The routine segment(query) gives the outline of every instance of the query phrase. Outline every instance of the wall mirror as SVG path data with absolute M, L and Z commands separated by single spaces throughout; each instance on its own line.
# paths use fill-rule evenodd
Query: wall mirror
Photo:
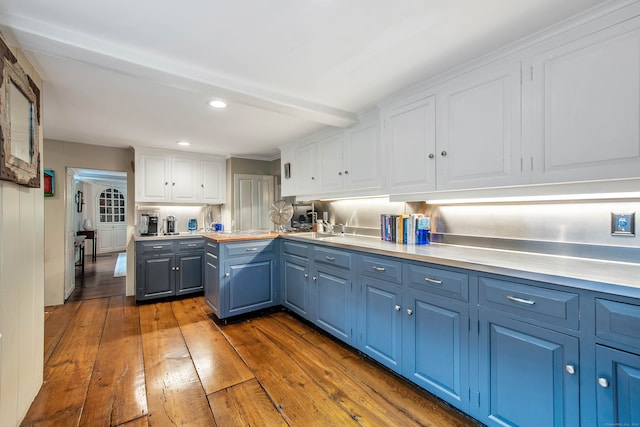
M 1 142 L 0 179 L 15 182 L 21 185 L 40 188 L 40 163 L 39 140 L 40 106 L 40 93 L 38 88 L 30 77 L 22 70 L 15 57 L 0 37 L 0 50 L 2 57 L 0 68 L 2 79 L 0 83 L 0 138 Z

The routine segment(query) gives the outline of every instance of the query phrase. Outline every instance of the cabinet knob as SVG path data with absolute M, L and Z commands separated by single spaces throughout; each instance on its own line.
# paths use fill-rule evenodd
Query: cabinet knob
M 173 181 L 172 186 L 175 186 L 175 182 L 174 183 Z
M 428 156 L 429 159 L 433 159 L 435 157 L 433 153 L 430 153 Z
M 304 278 L 308 278 L 309 275 L 305 273 L 304 276 Z
M 344 173 L 346 175 L 350 174 L 349 173 L 348 170 L 345 170 Z
M 226 274 L 225 272 L 225 277 L 229 277 L 230 275 L 231 274 L 227 272 Z
M 201 188 L 204 188 L 204 184 L 201 184 Z
M 342 172 L 338 172 L 338 175 L 341 176 L 342 176 Z
M 175 271 L 177 269 L 174 267 L 172 267 L 172 271 Z
M 399 311 L 401 310 L 401 306 L 399 305 L 395 305 L 394 308 L 395 311 Z
M 441 156 L 445 157 L 447 154 L 447 152 L 443 150 L 441 153 Z
M 315 276 L 313 276 L 312 279 L 313 281 L 317 281 L 317 277 Z
M 167 186 L 168 184 L 168 182 L 165 182 L 164 185 Z
M 181 269 L 178 267 L 176 267 L 175 270 L 178 271 Z
M 597 379 L 597 383 L 603 388 L 608 388 L 609 386 L 609 381 L 605 378 L 601 377 Z
M 407 314 L 411 316 L 413 314 L 413 310 L 409 308 L 406 310 Z
M 566 365 L 565 368 L 565 370 L 568 374 L 573 375 L 577 372 L 576 371 L 575 366 L 571 365 Z
M 311 179 L 312 180 L 314 180 L 316 178 L 312 176 Z

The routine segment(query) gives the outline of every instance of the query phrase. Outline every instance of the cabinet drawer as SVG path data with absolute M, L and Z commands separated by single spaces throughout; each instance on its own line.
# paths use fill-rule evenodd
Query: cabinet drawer
M 469 279 L 467 274 L 431 267 L 427 265 L 417 264 L 408 264 L 405 265 L 405 279 L 412 288 L 464 301 L 468 301 L 468 297 Z
M 390 259 L 376 257 L 364 256 L 363 255 L 361 265 L 361 273 L 367 276 L 377 278 L 389 282 L 398 284 L 402 284 L 402 263 L 399 261 L 394 261 Z
M 202 239 L 196 239 L 198 240 L 193 239 L 195 240 L 183 241 L 178 241 L 177 245 L 177 249 L 179 252 L 188 251 L 199 250 L 203 250 L 204 248 L 204 240 Z
M 207 253 L 212 254 L 217 256 L 218 254 L 218 243 L 215 241 L 209 240 L 207 239 L 205 244 L 206 250 Z
M 307 244 L 283 240 L 282 245 L 283 243 L 283 252 L 301 257 L 308 258 L 309 245 Z
M 314 261 L 347 269 L 351 269 L 351 254 L 347 252 L 331 249 L 325 247 L 316 246 L 314 249 Z
M 273 239 L 265 239 L 263 240 L 256 240 L 244 242 L 224 244 L 225 256 L 243 256 L 268 253 L 273 252 L 274 248 Z
M 579 326 L 579 295 L 572 293 L 548 289 L 527 284 L 485 277 L 479 277 L 479 304 L 502 311 L 521 315 L 533 319 L 550 323 L 555 326 L 561 326 L 577 330 Z
M 138 250 L 145 254 L 164 253 L 172 253 L 174 250 L 174 246 L 172 241 L 152 241 L 148 242 L 143 242 L 139 243 Z
M 640 305 L 637 305 L 601 299 L 596 299 L 596 337 L 612 340 L 624 344 L 632 345 L 636 349 L 640 348 Z

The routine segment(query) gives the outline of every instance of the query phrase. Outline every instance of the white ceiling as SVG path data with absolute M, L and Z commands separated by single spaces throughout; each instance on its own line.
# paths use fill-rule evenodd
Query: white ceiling
M 100 1 L 74 0 L 1 0 L 0 5 L 0 27 L 8 42 L 22 48 L 43 78 L 44 138 L 118 147 L 140 146 L 249 157 L 276 158 L 279 146 L 330 125 L 344 127 L 357 122 L 357 113 L 368 109 L 392 93 L 500 47 L 604 1 L 600 0 L 230 0 L 122 0 Z M 215 110 L 206 105 L 212 98 L 224 98 L 230 105 L 226 110 Z M 185 149 L 177 146 L 176 140 L 190 140 L 191 146 Z

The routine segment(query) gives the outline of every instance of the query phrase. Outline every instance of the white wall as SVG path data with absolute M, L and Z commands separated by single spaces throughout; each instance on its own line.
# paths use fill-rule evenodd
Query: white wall
M 43 294 L 44 272 L 44 201 L 43 188 L 33 189 L 0 180 L 0 333 L 2 337 L 0 341 L 0 427 L 16 426 L 21 422 L 42 383 L 43 375 L 44 310 Z M 41 88 L 43 83 L 21 52 L 14 51 L 22 67 Z M 42 154 L 42 135 L 39 149 Z

